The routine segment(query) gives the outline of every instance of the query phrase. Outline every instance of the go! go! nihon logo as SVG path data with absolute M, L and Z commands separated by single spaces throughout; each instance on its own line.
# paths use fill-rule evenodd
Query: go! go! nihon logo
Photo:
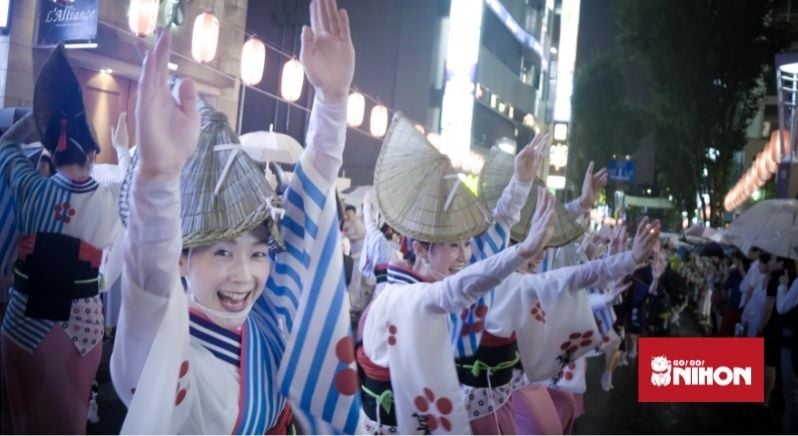
M 640 338 L 638 364 L 639 402 L 762 402 L 764 394 L 764 344 L 762 338 Z

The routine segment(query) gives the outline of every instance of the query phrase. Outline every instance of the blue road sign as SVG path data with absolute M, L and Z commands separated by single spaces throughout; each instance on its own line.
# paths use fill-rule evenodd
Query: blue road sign
M 624 183 L 630 183 L 634 180 L 635 172 L 635 165 L 634 161 L 628 160 L 612 160 L 607 166 L 609 180 Z

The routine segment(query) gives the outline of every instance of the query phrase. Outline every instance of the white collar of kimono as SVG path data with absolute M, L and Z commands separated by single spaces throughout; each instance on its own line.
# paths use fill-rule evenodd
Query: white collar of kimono
M 395 264 L 388 264 L 388 283 L 395 284 L 410 284 L 426 282 L 426 279 L 414 271 Z

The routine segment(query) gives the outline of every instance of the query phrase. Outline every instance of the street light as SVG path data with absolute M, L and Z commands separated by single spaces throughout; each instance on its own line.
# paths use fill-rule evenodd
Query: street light
M 778 175 L 777 192 L 779 198 L 787 198 L 792 196 L 790 192 L 790 180 L 791 165 L 796 162 L 795 145 L 798 112 L 797 108 L 798 104 L 798 50 L 793 52 L 777 53 L 775 57 L 779 131 L 778 137 L 781 160 Z
M 789 131 L 789 140 L 790 144 L 785 144 L 784 137 L 779 134 L 779 143 L 783 162 L 788 159 L 793 160 L 795 156 L 794 149 L 796 126 L 795 120 L 796 112 L 796 106 L 798 102 L 798 51 L 776 54 L 775 61 L 777 69 L 777 73 L 779 129 L 785 131 Z M 790 155 L 786 154 L 791 151 Z

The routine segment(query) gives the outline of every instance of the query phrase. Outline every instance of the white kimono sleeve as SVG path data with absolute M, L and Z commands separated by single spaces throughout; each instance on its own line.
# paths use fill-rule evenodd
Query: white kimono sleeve
M 187 377 L 181 370 L 181 364 L 188 359 L 188 322 L 187 301 L 179 280 L 178 262 L 182 247 L 179 211 L 179 179 L 162 182 L 147 181 L 135 176 L 131 193 L 132 198 L 129 225 L 124 244 L 125 248 L 122 278 L 122 305 L 111 362 L 111 373 L 116 392 L 129 409 L 122 429 L 122 433 L 176 433 L 189 412 L 193 396 L 187 378 L 182 387 L 187 389 L 178 403 L 178 380 Z
M 502 224 L 508 228 L 510 228 L 519 222 L 521 211 L 527 200 L 532 186 L 532 182 L 522 182 L 513 175 L 509 183 L 502 192 L 502 194 L 493 212 L 494 220 Z
M 631 253 L 626 252 L 579 265 L 561 268 L 538 274 L 514 274 L 496 289 L 497 300 L 494 304 L 488 326 L 490 332 L 498 336 L 509 337 L 515 330 L 517 334 L 519 350 L 526 374 L 530 381 L 537 381 L 556 377 L 565 364 L 570 362 L 589 352 L 599 345 L 601 340 L 595 321 L 588 295 L 583 289 L 587 287 L 600 287 L 604 284 L 634 271 L 636 266 Z
M 777 310 L 779 314 L 785 314 L 794 308 L 798 303 L 798 279 L 793 281 L 788 291 L 786 286 L 782 285 L 778 286 L 776 305 Z
M 363 345 L 366 355 L 376 364 L 390 369 L 399 432 L 404 434 L 430 432 L 434 434 L 467 434 L 471 431 L 456 372 L 453 353 L 449 343 L 448 313 L 465 309 L 519 266 L 523 261 L 516 249 L 511 248 L 483 261 L 475 263 L 462 271 L 439 282 L 387 286 L 371 305 L 365 324 Z

